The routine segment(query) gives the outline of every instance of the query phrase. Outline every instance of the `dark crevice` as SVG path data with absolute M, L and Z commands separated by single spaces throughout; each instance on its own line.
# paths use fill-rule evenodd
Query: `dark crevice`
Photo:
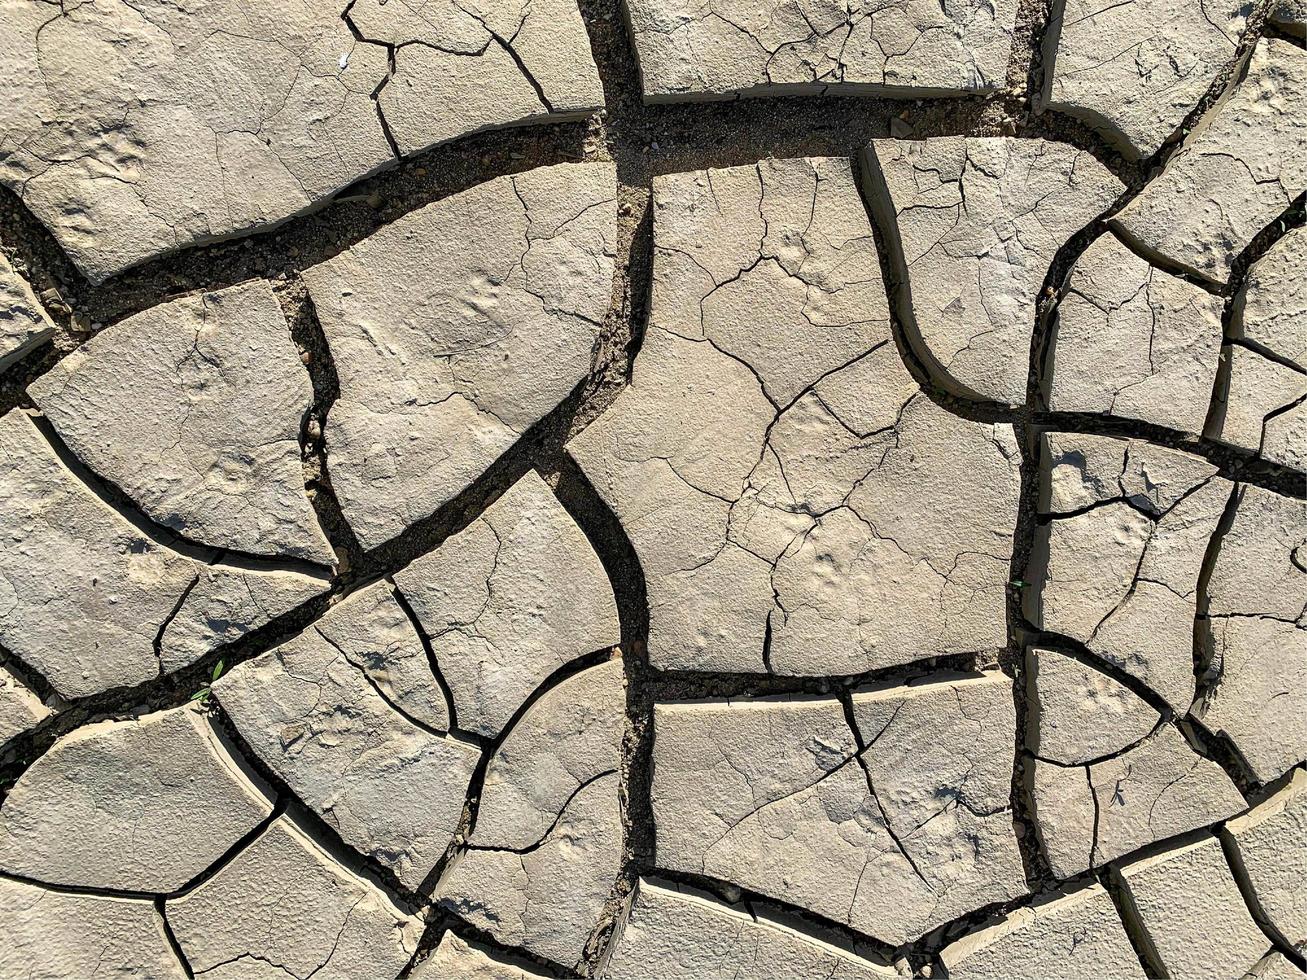
M 1274 923 L 1266 913 L 1260 901 L 1237 841 L 1227 829 L 1221 828 L 1217 833 L 1226 860 L 1250 914 L 1276 950 L 1280 952 L 1300 971 L 1307 972 L 1307 960 L 1302 949 L 1296 946 Z
M 1150 978 L 1165 978 L 1169 976 L 1163 965 L 1159 954 L 1143 923 L 1134 901 L 1124 881 L 1114 869 L 1107 872 L 1104 883 L 1146 976 Z
M 161 896 L 154 900 L 155 910 L 166 939 L 170 948 L 185 976 L 192 979 L 195 974 L 173 930 L 167 915 L 165 901 Z
M 391 586 L 392 594 L 418 637 L 424 651 L 431 674 L 439 688 L 446 705 L 450 732 L 464 736 L 469 735 L 458 728 L 456 706 L 452 691 L 439 666 L 431 639 L 411 605 L 408 599 L 390 577 L 386 580 Z

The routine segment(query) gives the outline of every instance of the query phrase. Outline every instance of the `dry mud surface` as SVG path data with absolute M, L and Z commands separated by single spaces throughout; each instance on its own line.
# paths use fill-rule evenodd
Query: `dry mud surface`
M 1302 3 L 901 0 L 871 6 L 815 0 L 527 0 L 243 4 L 234 0 L 0 0 L 0 528 L 0 977 L 430 978 L 1303 977 L 1307 966 L 1307 67 Z

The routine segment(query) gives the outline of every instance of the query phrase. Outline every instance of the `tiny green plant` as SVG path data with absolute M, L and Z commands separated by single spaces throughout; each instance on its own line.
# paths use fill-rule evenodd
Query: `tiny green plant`
M 192 702 L 207 703 L 211 695 L 211 687 L 206 684 L 194 693 L 189 700 Z M 221 676 L 225 668 L 225 660 L 219 659 L 215 665 L 211 673 L 211 683 L 218 680 Z

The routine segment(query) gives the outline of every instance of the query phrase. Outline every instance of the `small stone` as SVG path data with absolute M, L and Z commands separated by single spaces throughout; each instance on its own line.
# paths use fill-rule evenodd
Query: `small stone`
M 532 470 L 464 530 L 449 538 L 436 550 L 395 575 L 396 584 L 410 603 L 431 643 L 436 660 L 452 694 L 457 728 L 492 738 L 502 730 L 528 696 L 556 670 L 580 656 L 615 645 L 621 638 L 616 603 L 604 569 L 583 533 L 540 477 Z
M 341 865 L 288 816 L 282 816 L 217 874 L 190 893 L 166 902 L 166 913 L 180 947 L 195 973 L 219 980 L 241 980 L 251 976 L 247 962 L 273 964 L 279 969 L 262 975 L 288 974 L 296 977 L 351 978 L 395 976 L 403 969 L 417 947 L 421 931 L 421 919 L 400 908 L 380 886 Z
M 640 879 L 627 916 L 614 942 L 615 950 L 601 976 L 607 980 L 681 980 L 692 977 L 712 978 L 747 977 L 757 980 L 789 980 L 801 977 L 825 977 L 831 980 L 870 980 L 898 975 L 889 966 L 866 959 L 805 932 L 796 924 L 783 923 L 759 913 L 754 907 L 742 908 L 725 904 L 682 886 Z
M 950 978 L 981 980 L 1043 980 L 1050 977 L 1084 977 L 1145 978 L 1145 974 L 1110 896 L 1100 884 L 1093 883 L 1075 890 L 1060 892 L 1013 911 L 994 924 L 955 941 L 939 953 Z
M 51 891 L 29 884 L 0 878 L 0 931 L 5 937 L 0 946 L 0 975 L 45 980 L 100 977 L 135 977 L 180 980 L 188 975 L 172 951 L 163 922 L 151 901 Z
M 198 708 L 180 707 L 128 721 L 107 721 L 86 725 L 61 738 L 20 777 L 0 808 L 0 869 L 57 885 L 155 892 L 174 892 L 203 872 L 272 811 L 270 793 Z
M 1266 952 L 1267 939 L 1251 917 L 1217 839 L 1205 834 L 1199 841 L 1129 863 L 1113 874 L 1135 908 L 1146 939 L 1167 976 L 1209 980 L 1243 976 Z

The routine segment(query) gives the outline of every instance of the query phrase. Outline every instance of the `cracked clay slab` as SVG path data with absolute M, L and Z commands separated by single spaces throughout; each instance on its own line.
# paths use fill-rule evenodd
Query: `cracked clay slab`
M 1043 980 L 1050 977 L 1081 977 L 1142 978 L 1146 976 L 1109 893 L 1096 881 L 1084 887 L 1063 892 L 1019 908 L 989 926 L 949 944 L 939 955 L 950 977 L 959 980 Z
M 6 255 L 0 251 L 0 372 L 51 337 L 54 331 L 54 325 L 26 281 L 14 268 Z
M 188 705 L 124 721 L 100 721 L 77 729 L 60 739 L 19 778 L 0 808 L 0 870 L 56 885 L 152 892 L 173 892 L 201 873 L 273 810 L 268 788 L 250 771 L 200 709 Z
M 126 319 L 98 334 L 30 386 L 29 393 L 62 440 L 85 466 L 123 491 L 149 518 L 199 544 L 268 557 L 287 557 L 329 566 L 335 560 L 305 493 L 299 438 L 301 424 L 313 401 L 313 390 L 270 282 L 257 280 L 230 288 L 171 301 Z
M 331 350 L 341 388 L 325 430 L 328 470 L 344 514 L 365 548 L 382 544 L 457 495 L 588 375 L 599 327 L 610 306 L 616 243 L 616 171 L 610 163 L 553 166 L 495 179 L 414 211 L 329 260 L 305 271 L 304 277 Z
M 984 137 L 941 137 L 921 141 L 875 140 L 862 156 L 869 170 L 869 198 L 899 282 L 897 303 L 909 340 L 932 371 L 933 379 L 961 396 L 1016 405 L 1025 402 L 1031 337 L 1037 314 L 1036 304 L 1055 256 L 1068 239 L 1108 208 L 1124 188 L 1121 182 L 1087 152 L 1066 144 L 1043 140 Z
M 1250 9 L 1242 0 L 1191 2 L 1184 0 L 1128 0 L 1120 3 L 1097 0 L 1065 0 L 1058 4 L 1045 38 L 1046 82 L 1043 104 L 1088 123 L 1130 158 L 1148 157 L 1172 136 L 1233 57 Z
M 567 447 L 597 491 L 619 517 L 641 561 L 650 600 L 650 661 L 662 669 L 724 670 L 799 675 L 852 674 L 943 654 L 997 649 L 1006 643 L 1006 588 L 1019 490 L 1019 454 L 1011 425 L 971 423 L 948 413 L 922 394 L 895 348 L 872 230 L 848 160 L 813 157 L 665 176 L 654 180 L 654 276 L 650 321 L 629 388 Z
M 56 5 L 28 0 L 3 0 L 0 11 L 11 41 L 0 61 L 0 130 L 7 134 L 0 156 L 0 182 L 16 192 L 87 277 L 96 284 L 132 265 L 176 249 L 269 226 L 319 205 L 344 186 L 393 163 L 396 157 L 474 131 L 540 118 L 575 118 L 603 104 L 600 86 L 578 9 L 566 0 L 492 2 L 478 14 L 452 4 L 286 2 L 269 7 L 227 0 L 185 5 L 115 0 Z
M 467 787 L 480 754 L 475 746 L 433 729 L 408 713 L 390 685 L 382 686 L 376 678 L 384 669 L 384 652 L 396 626 L 387 604 L 374 603 L 366 592 L 347 599 L 298 636 L 259 657 L 236 666 L 213 684 L 214 694 L 251 750 L 307 805 L 331 825 L 346 843 L 390 870 L 406 886 L 416 889 L 444 856 L 462 816 Z
M 809 910 L 895 945 L 981 906 L 1018 897 L 1027 891 L 1009 804 L 1015 719 L 1010 680 L 997 673 L 853 693 L 850 717 L 837 699 L 793 697 L 747 701 L 662 703 L 655 706 L 653 807 L 659 867 L 722 879 Z
M 1107 232 L 1094 241 L 1074 265 L 1065 292 L 1056 309 L 1047 385 L 1048 406 L 1052 411 L 1086 412 L 1138 420 L 1193 433 L 1203 432 L 1221 352 L 1223 299 L 1154 267 L 1127 249 L 1113 234 Z
M 86 696 L 117 687 L 138 684 L 194 662 L 215 646 L 237 638 L 325 590 L 327 580 L 291 571 L 223 564 L 217 551 L 204 562 L 174 550 L 109 506 L 67 468 L 29 415 L 17 409 L 0 418 L 0 525 L 6 529 L 0 540 L 0 643 L 66 698 Z
M 835 945 L 805 931 L 799 922 L 789 923 L 761 914 L 752 906 L 728 905 L 705 894 L 670 883 L 640 879 L 615 942 L 615 949 L 601 975 L 605 980 L 678 980 L 689 977 L 713 980 L 747 976 L 755 980 L 789 980 L 801 977 L 823 977 L 832 980 L 870 980 L 898 975 L 892 968 Z
M 1235 259 L 1261 230 L 1274 221 L 1307 186 L 1307 52 L 1287 41 L 1263 38 L 1252 52 L 1244 77 L 1235 90 L 1215 105 L 1178 152 L 1169 158 L 1160 176 L 1153 179 L 1111 222 L 1140 252 L 1222 286 L 1228 280 Z
M 35 692 L 31 690 L 9 670 L 0 665 L 0 746 L 38 724 L 52 714 L 51 709 L 46 706 Z
M 244 980 L 251 977 L 321 978 L 325 980 L 397 976 L 416 949 L 421 930 L 420 918 L 400 907 L 381 886 L 343 865 L 286 814 L 271 824 L 261 836 L 210 879 L 185 896 L 167 901 L 165 908 L 172 929 L 195 974 L 216 980 Z
M 1018 6 L 1013 0 L 983 3 L 972 0 L 938 3 L 916 0 L 843 4 L 825 0 L 789 4 L 774 0 L 758 3 L 741 2 L 711 3 L 701 0 L 634 0 L 627 7 L 645 98 L 648 102 L 785 94 L 793 95 L 846 94 L 929 96 L 991 91 L 1005 82 Z
M 1219 833 L 1229 843 L 1236 872 L 1247 881 L 1256 906 L 1274 931 L 1284 943 L 1299 950 L 1307 950 L 1307 894 L 1302 887 L 1307 875 L 1307 770 L 1297 769 L 1284 786 L 1249 812 L 1225 824 Z
M 620 625 L 611 585 L 590 543 L 541 477 L 531 470 L 464 530 L 450 537 L 439 548 L 396 574 L 395 580 L 420 623 L 451 694 L 457 728 L 488 738 L 498 735 L 532 693 L 555 672 L 577 658 L 619 643 Z

